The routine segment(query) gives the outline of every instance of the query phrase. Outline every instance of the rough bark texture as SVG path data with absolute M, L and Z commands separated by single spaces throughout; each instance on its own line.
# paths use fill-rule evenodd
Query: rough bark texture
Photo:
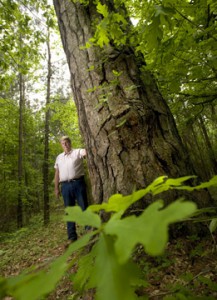
M 78 109 L 80 127 L 88 153 L 88 165 L 94 201 L 99 203 L 106 200 L 114 193 L 130 194 L 134 188 L 143 188 L 159 176 L 166 175 L 174 178 L 193 173 L 188 164 L 188 159 L 175 125 L 171 112 L 159 92 L 152 76 L 147 72 L 141 73 L 140 69 L 141 63 L 135 55 L 132 49 L 127 47 L 118 50 L 110 46 L 103 49 L 92 47 L 88 49 L 81 49 L 93 35 L 91 24 L 96 13 L 94 5 L 85 6 L 68 0 L 54 0 L 55 7 L 64 48 L 67 58 L 71 75 L 71 83 L 75 101 Z M 113 70 L 120 72 L 121 76 L 115 76 Z M 93 65 L 95 70 L 90 71 Z

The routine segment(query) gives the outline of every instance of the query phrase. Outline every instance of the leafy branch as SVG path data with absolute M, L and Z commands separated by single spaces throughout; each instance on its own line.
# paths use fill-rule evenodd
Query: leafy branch
M 188 176 L 176 179 L 167 178 L 166 175 L 158 178 L 151 184 L 147 188 L 134 192 L 130 195 L 126 196 L 119 194 L 114 195 L 105 203 L 89 206 L 87 210 L 82 212 L 80 207 L 70 207 L 66 209 L 68 215 L 64 217 L 66 221 L 73 221 L 77 222 L 82 226 L 88 225 L 95 229 L 85 235 L 80 239 L 71 245 L 64 254 L 52 263 L 48 271 L 43 270 L 35 273 L 33 272 L 6 279 L 2 278 L 0 282 L 0 295 L 3 296 L 9 295 L 19 300 L 25 300 L 30 299 L 35 300 L 51 292 L 62 277 L 77 261 L 78 263 L 78 271 L 73 276 L 74 287 L 81 292 L 89 289 L 96 288 L 96 299 L 110 300 L 111 299 L 126 299 L 133 300 L 137 299 L 135 291 L 138 286 L 146 286 L 146 282 L 142 279 L 142 275 L 138 267 L 132 260 L 132 254 L 137 244 L 141 244 L 147 253 L 153 256 L 162 254 L 168 241 L 168 228 L 170 224 L 182 221 L 196 213 L 197 209 L 195 203 L 181 199 L 176 200 L 165 208 L 162 200 L 155 201 L 150 205 L 138 216 L 129 216 L 123 217 L 127 209 L 134 203 L 149 193 L 156 195 L 171 189 L 185 190 L 190 191 L 217 186 L 217 175 L 209 181 L 193 187 L 184 185 L 184 182 L 196 176 Z M 86 248 L 90 243 L 93 244 L 91 251 L 85 255 L 75 255 L 76 251 Z M 111 213 L 110 219 L 105 223 L 101 222 L 100 213 L 103 210 Z M 72 259 L 69 259 L 73 253 Z
M 186 20 L 195 27 L 199 29 L 205 34 L 207 33 L 205 29 L 204 29 L 199 25 L 195 23 L 186 16 L 179 11 L 176 7 L 173 7 L 173 8 L 182 18 Z M 215 41 L 217 41 L 217 37 L 216 39 L 215 36 L 211 36 Z

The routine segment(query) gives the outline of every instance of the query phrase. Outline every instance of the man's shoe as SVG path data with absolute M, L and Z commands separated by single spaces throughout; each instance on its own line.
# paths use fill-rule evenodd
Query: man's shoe
M 92 227 L 87 225 L 86 227 L 85 225 L 85 231 L 88 232 L 92 230 Z

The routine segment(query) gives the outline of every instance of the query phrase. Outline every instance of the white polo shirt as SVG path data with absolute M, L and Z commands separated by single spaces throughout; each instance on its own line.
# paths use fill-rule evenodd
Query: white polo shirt
M 61 182 L 79 178 L 79 177 L 84 176 L 83 156 L 84 157 L 85 155 L 85 150 L 83 149 L 73 149 L 67 154 L 64 152 L 58 155 L 55 163 L 54 168 L 59 170 L 59 181 Z

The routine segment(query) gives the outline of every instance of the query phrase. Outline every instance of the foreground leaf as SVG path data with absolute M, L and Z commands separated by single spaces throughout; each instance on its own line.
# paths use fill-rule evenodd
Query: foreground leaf
M 118 257 L 120 263 L 125 263 L 129 258 L 134 248 L 138 244 L 142 244 L 144 247 L 146 252 L 151 255 L 158 255 L 162 254 L 168 240 L 168 226 L 173 223 L 180 221 L 196 212 L 196 205 L 192 202 L 183 202 L 182 200 L 178 200 L 167 207 L 163 209 L 163 201 L 158 201 L 150 205 L 139 217 L 133 216 L 128 217 L 122 220 L 116 219 L 114 216 L 105 226 L 105 233 L 117 236 L 115 247 Z
M 196 186 L 190 187 L 192 186 L 184 186 L 176 187 L 176 189 L 191 191 L 202 189 L 211 188 L 209 187 L 217 186 L 217 175 L 216 175 L 207 182 L 204 182 Z
M 121 194 L 115 194 L 110 197 L 108 201 L 108 203 L 104 203 L 95 205 L 88 206 L 90 207 L 88 208 L 94 212 L 97 212 L 101 210 L 105 210 L 107 212 L 116 212 L 120 211 L 124 212 L 128 208 L 134 203 L 149 193 L 156 195 L 169 190 L 170 189 L 182 189 L 183 183 L 184 182 L 190 179 L 192 179 L 196 177 L 197 176 L 188 176 L 182 177 L 175 179 L 169 178 L 166 176 L 160 176 L 155 180 L 147 187 L 144 189 L 139 190 L 134 192 L 130 195 L 124 196 Z M 193 190 L 197 187 L 186 187 L 185 185 L 185 189 L 190 188 L 188 189 L 191 191 Z M 209 186 L 213 185 L 213 180 L 209 182 Z M 199 188 L 202 188 L 200 184 Z
M 79 206 L 74 206 L 76 207 L 67 207 L 66 210 L 67 216 L 64 217 L 64 220 L 67 221 L 73 221 L 79 224 L 84 226 L 87 225 L 98 228 L 101 226 L 101 221 L 99 216 L 91 211 L 90 209 L 83 211 L 82 210 Z
M 217 228 L 217 218 L 213 218 L 215 219 L 212 219 L 209 225 L 209 229 L 212 234 Z
M 95 285 L 97 288 L 96 296 L 96 300 L 118 300 L 122 299 L 133 300 L 137 299 L 133 286 L 135 281 L 139 281 L 138 280 L 140 274 L 138 268 L 133 263 L 128 261 L 126 264 L 120 264 L 117 259 L 117 256 L 114 250 L 114 243 L 113 238 L 102 234 L 96 246 L 96 256 L 92 279 L 92 285 Z

